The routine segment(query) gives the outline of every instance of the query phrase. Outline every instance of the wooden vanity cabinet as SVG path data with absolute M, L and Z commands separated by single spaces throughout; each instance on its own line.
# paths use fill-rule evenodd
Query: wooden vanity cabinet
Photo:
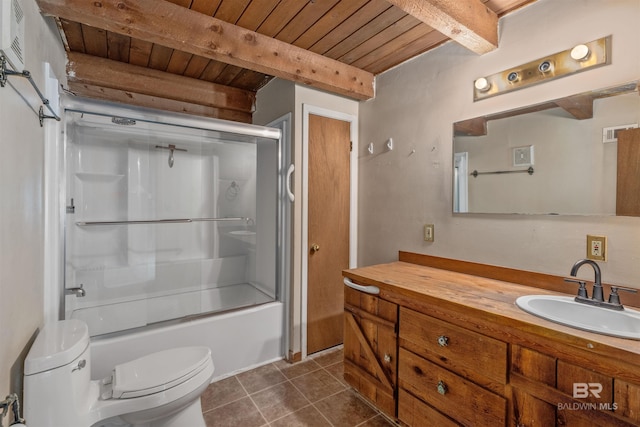
M 622 426 L 628 427 L 640 425 L 640 386 L 590 368 L 590 361 L 588 357 L 583 358 L 583 363 L 577 364 L 518 345 L 512 345 L 511 384 L 513 391 L 513 410 L 516 426 L 521 427 L 546 426 L 597 427 Z
M 398 306 L 377 296 L 364 293 L 345 286 L 344 341 L 344 377 L 347 382 L 382 411 L 394 419 L 396 415 L 397 354 L 397 334 Z
M 640 427 L 640 348 L 628 340 L 579 332 L 538 319 L 515 307 L 516 298 L 525 294 L 557 292 L 566 286 L 563 278 L 412 254 L 401 254 L 402 261 L 346 271 L 346 277 L 378 286 L 383 298 L 345 288 L 345 377 L 350 384 L 388 415 L 407 426 L 536 427 Z M 549 290 L 538 285 L 558 286 Z

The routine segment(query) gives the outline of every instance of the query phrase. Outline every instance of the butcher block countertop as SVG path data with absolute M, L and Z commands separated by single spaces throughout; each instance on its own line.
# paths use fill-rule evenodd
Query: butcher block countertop
M 357 284 L 377 286 L 380 290 L 379 296 L 384 299 L 507 342 L 521 345 L 589 366 L 640 383 L 640 341 L 611 337 L 579 330 L 548 321 L 525 312 L 516 306 L 515 302 L 518 297 L 525 295 L 576 295 L 577 285 L 564 282 L 564 277 L 547 275 L 405 252 L 400 252 L 399 261 L 347 270 L 342 274 Z M 624 294 L 621 303 L 628 305 L 627 300 L 635 301 Z M 605 285 L 605 298 L 609 293 L 609 288 Z M 591 282 L 587 286 L 591 294 Z

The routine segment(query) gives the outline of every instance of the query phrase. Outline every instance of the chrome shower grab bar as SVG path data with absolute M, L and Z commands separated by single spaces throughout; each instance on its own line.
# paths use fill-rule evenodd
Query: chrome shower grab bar
M 133 220 L 111 221 L 79 221 L 75 223 L 78 226 L 94 226 L 117 225 L 144 224 L 174 223 L 210 222 L 227 221 L 249 221 L 251 218 L 241 217 L 227 217 L 223 218 L 192 218 L 170 219 L 144 220 Z
M 244 217 L 226 217 L 222 218 L 192 218 L 191 221 L 194 222 L 200 222 L 215 221 L 213 222 L 220 221 L 250 221 L 251 219 L 252 218 Z

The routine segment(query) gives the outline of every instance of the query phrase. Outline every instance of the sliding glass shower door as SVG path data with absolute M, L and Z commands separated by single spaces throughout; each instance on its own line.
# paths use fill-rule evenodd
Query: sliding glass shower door
M 65 138 L 66 218 L 65 227 L 65 316 L 87 321 L 92 336 L 121 331 L 169 320 L 245 307 L 277 300 L 279 296 L 279 259 L 281 251 L 278 226 L 284 198 L 280 197 L 281 176 L 279 135 L 277 129 L 265 136 L 256 136 L 255 129 L 246 133 L 215 130 L 215 123 L 191 121 L 175 124 L 162 123 L 151 119 L 117 117 L 69 110 L 66 115 Z

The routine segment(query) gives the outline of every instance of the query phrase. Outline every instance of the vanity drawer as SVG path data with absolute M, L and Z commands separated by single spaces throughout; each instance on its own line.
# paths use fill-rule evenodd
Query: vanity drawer
M 401 307 L 399 335 L 402 346 L 415 352 L 466 377 L 475 378 L 479 373 L 485 377 L 500 384 L 507 384 L 507 361 L 508 347 L 506 343 L 432 317 L 406 308 Z
M 441 413 L 403 389 L 401 387 L 398 392 L 398 420 L 407 425 L 413 427 L 430 427 L 434 426 L 443 427 L 459 427 L 463 425 L 453 420 Z
M 492 427 L 505 426 L 507 407 L 506 399 L 483 388 L 441 367 L 416 355 L 409 351 L 401 348 L 399 356 L 399 370 L 400 388 L 405 390 L 444 414 L 448 414 L 458 422 L 464 425 L 477 427 L 488 426 Z M 400 401 L 398 406 L 403 407 L 407 402 Z

